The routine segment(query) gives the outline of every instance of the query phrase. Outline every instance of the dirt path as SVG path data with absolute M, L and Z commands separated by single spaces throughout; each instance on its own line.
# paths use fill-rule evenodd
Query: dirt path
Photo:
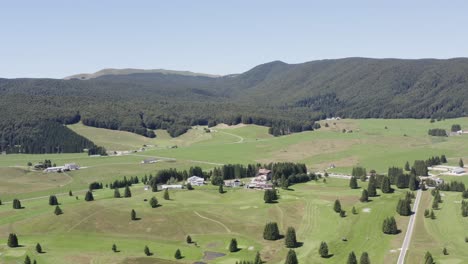
M 217 223 L 225 228 L 228 233 L 231 233 L 231 231 L 226 225 L 219 221 L 203 216 L 198 213 L 199 212 L 193 211 L 195 214 L 201 218 Z
M 67 232 L 70 232 L 84 222 L 93 216 L 103 211 L 99 211 L 99 210 L 91 214 L 84 218 L 76 224 L 71 227 Z
M 238 138 L 239 140 L 235 142 L 232 142 L 236 144 L 243 143 L 245 139 L 242 137 L 238 135 L 222 131 L 217 130 L 217 132 L 225 134 Z
M 415 221 L 417 214 L 418 209 L 422 194 L 422 190 L 418 190 L 413 207 L 413 212 L 415 213 L 411 215 L 410 218 L 407 230 L 399 256 L 397 264 L 404 264 L 406 255 L 410 242 L 411 238 L 414 228 Z
M 177 159 L 168 157 L 155 156 L 138 154 L 129 154 L 127 155 L 135 156 L 148 157 L 155 158 L 163 160 L 176 161 Z M 221 163 L 209 162 L 206 161 L 192 160 L 179 159 L 177 160 L 186 161 L 195 163 L 199 163 L 213 165 L 221 166 L 225 164 Z

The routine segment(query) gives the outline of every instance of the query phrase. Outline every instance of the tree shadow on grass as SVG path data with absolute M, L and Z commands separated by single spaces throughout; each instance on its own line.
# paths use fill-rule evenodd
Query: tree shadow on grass
M 322 256 L 322 258 L 326 258 L 326 259 L 330 258 L 334 256 L 334 254 L 329 254 L 326 256 Z

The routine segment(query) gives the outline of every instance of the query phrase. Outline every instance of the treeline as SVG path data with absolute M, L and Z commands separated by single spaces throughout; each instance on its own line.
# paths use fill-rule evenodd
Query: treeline
M 433 136 L 439 136 L 444 137 L 448 136 L 445 129 L 436 128 L 434 129 L 429 129 L 428 131 L 428 135 Z
M 443 183 L 439 184 L 436 188 L 439 190 L 444 191 L 463 192 L 465 192 L 466 188 L 464 182 L 452 181 L 449 183 Z

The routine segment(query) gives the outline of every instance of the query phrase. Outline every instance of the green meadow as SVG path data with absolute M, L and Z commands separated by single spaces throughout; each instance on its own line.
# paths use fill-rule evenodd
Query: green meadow
M 128 177 L 155 174 L 158 170 L 171 168 L 184 169 L 200 165 L 205 171 L 227 163 L 264 163 L 289 161 L 305 163 L 310 171 L 322 172 L 333 163 L 336 167 L 327 171 L 349 174 L 353 166 L 360 165 L 384 174 L 390 166 L 404 167 L 405 162 L 445 154 L 450 164 L 455 165 L 461 157 L 468 163 L 468 135 L 444 137 L 433 137 L 426 135 L 429 128 L 449 129 L 453 123 L 468 129 L 468 117 L 432 122 L 428 120 L 401 119 L 395 120 L 375 119 L 321 121 L 322 129 L 279 137 L 273 137 L 267 133 L 268 128 L 252 125 L 225 126 L 220 124 L 208 133 L 201 127 L 195 127 L 179 138 L 170 138 L 165 131 L 156 131 L 157 138 L 151 139 L 126 132 L 94 128 L 77 124 L 68 127 L 111 151 L 138 150 L 147 144 L 146 150 L 120 156 L 90 157 L 85 154 L 11 155 L 0 155 L 0 198 L 3 203 L 0 207 L 0 263 L 22 263 L 26 254 L 42 263 L 193 263 L 199 261 L 210 263 L 230 264 L 240 260 L 253 260 L 257 251 L 267 263 L 283 264 L 287 252 L 283 240 L 267 241 L 262 238 L 263 228 L 267 222 L 276 221 L 283 235 L 289 226 L 295 227 L 301 246 L 296 249 L 300 263 L 344 263 L 352 250 L 359 257 L 364 250 L 369 253 L 372 263 L 396 263 L 409 218 L 397 216 L 395 209 L 397 202 L 407 190 L 400 190 L 374 198 L 368 203 L 358 202 L 362 189 L 350 190 L 347 180 L 331 178 L 291 186 L 291 190 L 280 190 L 280 198 L 276 204 L 264 204 L 262 191 L 225 188 L 227 192 L 221 195 L 215 186 L 196 187 L 194 191 L 170 190 L 170 200 L 164 200 L 162 192 L 145 191 L 142 184 L 132 186 L 132 197 L 116 199 L 109 188 L 94 191 L 95 201 L 84 202 L 84 193 L 91 182 L 97 181 L 105 184 Z M 430 192 L 424 192 L 413 238 L 407 256 L 407 263 L 419 263 L 426 251 L 432 251 L 437 263 L 462 263 L 468 259 L 464 237 L 468 235 L 468 220 L 460 215 L 460 193 L 445 192 L 441 209 L 436 211 L 437 220 L 425 219 L 421 213 L 432 204 Z M 34 164 L 49 158 L 56 165 L 74 162 L 83 167 L 79 170 L 62 173 L 44 173 L 26 165 L 29 161 Z M 381 231 L 383 218 L 395 215 L 401 233 L 397 235 L 384 235 Z M 50 194 L 56 194 L 64 214 L 57 216 L 53 213 L 55 207 L 47 205 Z M 12 249 L 6 246 L 8 233 L 17 233 L 21 247 Z M 321 241 L 327 241 L 332 257 L 320 258 L 318 250 Z M 342 218 L 332 210 L 335 199 L 340 199 L 347 216 Z M 236 238 L 241 249 L 231 254 L 227 248 L 231 238 Z M 25 209 L 13 210 L 10 202 L 19 197 Z M 162 206 L 152 209 L 147 201 L 155 195 Z M 204 256 L 207 251 L 225 255 L 208 261 Z M 456 180 L 468 183 L 468 177 L 444 176 L 446 181 Z M 142 160 L 151 157 L 160 158 L 158 162 L 151 164 L 141 164 Z M 46 253 L 39 254 L 34 251 L 35 243 L 40 243 Z M 137 213 L 138 221 L 130 221 L 130 212 L 133 208 Z M 147 257 L 142 251 L 146 244 L 154 255 Z M 176 261 L 173 254 L 180 249 L 184 258 Z M 186 235 L 191 236 L 197 245 L 184 243 Z M 441 255 L 444 245 L 450 251 L 448 256 Z M 119 252 L 113 253 L 110 248 L 115 242 Z M 351 214 L 353 205 L 359 213 Z M 358 182 L 363 189 L 368 183 Z M 68 190 L 73 190 L 73 196 L 68 196 Z

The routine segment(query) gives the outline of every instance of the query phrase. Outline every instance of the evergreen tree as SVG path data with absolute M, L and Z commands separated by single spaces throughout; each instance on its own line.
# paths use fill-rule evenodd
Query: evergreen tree
M 254 263 L 252 264 L 263 264 L 263 262 L 261 258 L 260 254 L 257 250 L 256 256 L 254 260 Z
M 339 200 L 337 198 L 334 203 L 334 211 L 338 213 L 342 212 L 341 211 L 341 204 Z
M 266 240 L 276 240 L 280 238 L 280 235 L 278 226 L 276 222 L 271 222 L 266 224 L 264 229 L 263 238 Z
M 397 213 L 398 213 L 402 216 L 407 216 L 411 215 L 411 199 L 400 199 L 398 202 L 397 208 Z
M 430 213 L 429 209 L 425 209 L 424 213 L 424 217 L 427 218 L 429 218 L 430 214 Z
M 355 207 L 353 205 L 352 210 L 352 214 L 357 214 L 357 211 Z
M 464 163 L 462 159 L 460 157 L 459 163 L 459 167 L 463 167 L 462 168 L 464 167 Z
M 192 239 L 190 235 L 187 235 L 186 239 L 186 243 L 189 244 L 193 243 L 192 242 Z
M 132 221 L 137 220 L 136 213 L 134 209 L 132 209 L 131 214 L 131 220 L 134 220 Z
M 439 203 L 437 199 L 433 199 L 432 208 L 432 209 L 436 209 L 435 210 L 439 209 Z
M 117 248 L 116 244 L 113 244 L 112 246 L 112 250 L 113 252 L 117 252 Z
M 177 259 L 181 259 L 182 257 L 182 255 L 180 249 L 177 249 L 174 256 L 176 260 Z
M 94 201 L 94 199 L 93 195 L 91 191 L 87 191 L 86 195 L 85 196 L 85 201 Z
M 187 190 L 194 190 L 193 185 L 192 187 L 191 183 L 188 183 L 186 184 Z
M 237 240 L 234 238 L 232 238 L 229 245 L 229 251 L 232 252 L 236 252 L 238 251 Z
M 370 261 L 370 259 L 367 252 L 363 252 L 360 258 L 359 264 L 368 264 L 372 263 Z
M 19 245 L 18 239 L 16 234 L 12 233 L 10 233 L 8 238 L 8 242 L 7 243 L 8 247 L 13 248 L 18 247 Z
M 114 198 L 121 198 L 121 194 L 120 193 L 119 188 L 115 187 L 114 190 Z
M 144 252 L 146 256 L 151 256 L 151 253 L 147 245 L 146 247 L 145 245 Z
M 68 192 L 69 196 L 73 196 L 73 194 L 71 190 L 69 190 L 69 194 Z
M 425 259 L 424 264 L 433 264 L 434 262 L 433 258 L 430 252 L 426 252 L 425 257 Z
M 33 263 L 33 264 L 37 264 L 37 262 L 34 258 Z
M 163 198 L 166 200 L 170 200 L 169 192 L 167 188 L 166 188 L 164 192 Z
M 224 193 L 223 184 L 220 184 L 218 190 L 219 193 L 222 194 Z
M 31 264 L 31 261 L 29 256 L 27 254 L 24 261 L 24 264 Z
M 349 187 L 352 189 L 357 189 L 358 187 L 358 185 L 356 177 L 352 176 L 350 179 Z
M 377 192 L 376 188 L 377 188 L 376 180 L 375 176 L 371 175 L 369 179 L 368 187 L 367 191 L 368 193 L 368 197 L 373 197 L 377 196 Z
M 408 186 L 411 191 L 414 191 L 418 189 L 418 186 L 416 176 L 412 175 L 410 175 L 409 180 Z
M 14 199 L 12 203 L 13 209 L 22 209 L 22 206 L 20 200 L 16 199 Z
M 0 199 L 0 205 L 2 205 L 2 201 Z
M 407 160 L 404 167 L 405 171 L 410 171 L 411 170 L 410 165 L 408 161 Z
M 55 206 L 59 204 L 58 201 L 57 197 L 54 195 L 50 195 L 49 200 L 49 205 L 53 205 L 51 206 L 55 205 Z
M 384 218 L 383 225 L 383 233 L 388 234 L 397 234 L 398 232 L 397 225 L 394 217 L 392 216 L 393 217 L 389 217 L 385 219 Z
M 322 241 L 319 248 L 319 253 L 322 258 L 327 258 L 329 255 L 328 246 L 326 242 Z
M 448 255 L 448 251 L 444 246 L 443 251 L 444 256 L 445 255 Z
M 358 264 L 356 256 L 354 252 L 352 251 L 348 256 L 347 264 Z
M 298 264 L 298 262 L 296 254 L 294 250 L 290 249 L 288 252 L 286 259 L 285 264 Z
M 277 199 L 276 190 L 272 189 L 273 190 L 268 190 L 268 189 L 264 191 L 264 199 L 265 203 L 274 203 Z
M 447 163 L 447 160 L 445 155 L 441 155 L 440 159 L 441 161 L 441 163 Z
M 131 191 L 128 185 L 125 187 L 124 193 L 124 197 L 127 198 L 131 197 L 132 196 Z
M 345 210 L 341 210 L 339 214 L 341 218 L 342 216 L 343 218 L 346 217 L 346 211 Z
M 436 217 L 433 210 L 431 210 L 429 217 L 430 217 L 433 221 Z
M 297 247 L 296 233 L 294 228 L 292 227 L 288 227 L 285 239 L 285 246 L 288 248 L 293 248 Z
M 152 208 L 154 208 L 158 207 L 159 203 L 158 205 L 158 201 L 156 197 L 154 196 L 150 199 L 149 203 Z
M 55 208 L 54 213 L 55 215 L 59 215 L 63 214 L 63 212 L 59 206 L 57 205 Z
M 38 243 L 37 243 L 35 248 L 37 253 L 42 253 L 42 248 L 40 244 Z
M 367 202 L 369 201 L 368 196 L 368 191 L 364 189 L 362 192 L 362 194 L 360 198 L 360 201 L 363 202 Z
M 390 184 L 390 180 L 389 177 L 384 176 L 382 180 L 382 182 L 381 189 L 382 193 L 391 193 L 392 191 Z

